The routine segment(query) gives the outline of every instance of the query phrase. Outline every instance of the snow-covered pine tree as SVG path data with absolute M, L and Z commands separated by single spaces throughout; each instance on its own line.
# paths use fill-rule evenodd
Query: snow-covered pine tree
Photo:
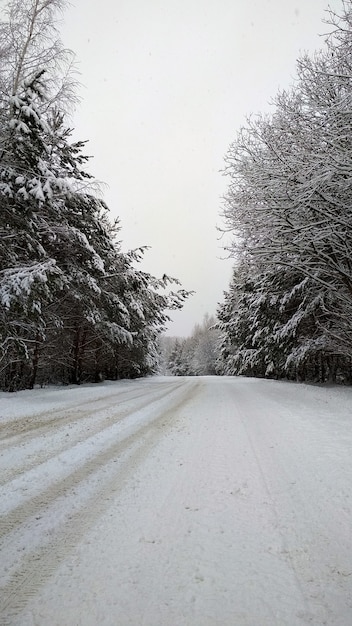
M 39 78 L 35 81 L 27 84 L 21 94 L 10 97 L 7 107 L 7 119 L 1 130 L 0 175 L 1 228 L 0 261 L 0 289 L 2 322 L 1 326 L 2 340 L 2 360 L 3 386 L 11 388 L 23 384 L 23 379 L 32 377 L 32 372 L 25 371 L 24 363 L 30 363 L 32 349 L 43 337 L 45 325 L 43 315 L 43 306 L 51 301 L 53 289 L 62 289 L 64 282 L 64 277 L 51 255 L 47 254 L 43 245 L 43 229 L 48 229 L 47 216 L 42 216 L 37 209 L 41 206 L 46 209 L 42 177 L 38 167 L 46 150 L 45 138 L 49 133 L 49 128 L 37 111 L 34 100 L 40 95 Z M 4 110 L 1 119 L 6 120 Z
M 330 351 L 329 341 L 324 330 L 327 323 L 324 299 L 326 295 L 314 281 L 292 269 L 287 267 L 270 266 L 260 271 L 253 264 L 249 267 L 243 262 L 236 266 L 230 286 L 223 303 L 218 308 L 219 327 L 222 331 L 223 337 L 218 366 L 223 374 L 279 378 L 287 378 L 295 380 L 312 380 L 321 382 L 334 376 L 335 358 Z
M 37 211 L 39 202 L 44 203 L 45 197 L 41 183 L 45 173 L 41 168 L 48 158 L 47 138 L 52 136 L 47 117 L 42 116 L 56 102 L 62 102 L 65 93 L 66 103 L 74 101 L 72 74 L 70 70 L 73 54 L 63 48 L 55 26 L 55 12 L 65 6 L 63 0 L 10 0 L 2 10 L 0 28 L 0 47 L 2 66 L 0 81 L 0 115 L 1 221 L 0 261 L 1 273 L 1 314 L 2 358 L 3 385 L 13 388 L 34 379 L 39 345 L 43 338 L 46 325 L 43 316 L 43 307 L 52 300 L 51 290 L 63 287 L 63 277 L 53 258 L 45 252 L 41 242 L 45 220 L 40 218 Z M 36 355 L 31 372 L 24 372 L 30 360 L 29 346 Z M 45 68 L 45 98 L 42 90 L 43 68 Z M 50 193 L 50 182 L 45 190 L 46 194 Z
M 174 346 L 170 354 L 168 365 L 168 369 L 172 375 L 177 376 L 182 376 L 186 375 L 187 365 L 184 360 L 183 355 L 183 351 L 185 340 L 176 338 Z
M 4 252 L 1 294 L 4 314 L 4 341 L 8 351 L 2 355 L 4 365 L 9 354 L 8 343 L 10 335 L 15 354 L 4 368 L 5 378 L 17 381 L 15 386 L 27 386 L 33 383 L 40 369 L 42 377 L 78 383 L 85 377 L 98 379 L 114 372 L 114 376 L 144 375 L 155 368 L 157 338 L 168 318 L 165 310 L 181 306 L 187 292 L 181 291 L 161 294 L 160 289 L 175 281 L 165 276 L 159 280 L 134 268 L 133 263 L 140 260 L 140 252 L 122 253 L 116 238 L 119 226 L 109 224 L 105 204 L 89 191 L 87 175 L 81 167 L 85 160 L 81 153 L 82 143 L 69 144 L 69 131 L 64 127 L 62 117 L 57 112 L 47 123 L 35 102 L 42 94 L 41 75 L 24 88 L 23 95 L 11 98 L 12 117 L 4 131 L 4 145 L 1 175 L 4 210 L 12 215 L 12 221 L 6 218 L 4 238 L 14 244 L 12 259 L 8 259 L 9 245 Z M 8 332 L 10 324 L 26 329 L 28 333 L 17 335 Z M 30 256 L 20 237 L 28 240 L 30 236 Z M 33 321 L 30 333 L 28 329 L 29 319 Z M 16 250 L 19 245 L 23 256 Z
M 14 0 L 9 3 L 10 20 L 0 32 L 0 43 L 8 62 L 3 81 L 3 94 L 0 99 L 0 206 L 2 215 L 0 253 L 0 302 L 1 306 L 0 383 L 3 389 L 13 389 L 33 386 L 34 382 L 47 380 L 80 383 L 83 379 L 98 380 L 106 376 L 116 377 L 146 374 L 154 370 L 157 356 L 157 338 L 168 318 L 167 310 L 181 307 L 188 293 L 181 289 L 167 293 L 168 286 L 179 282 L 166 276 L 159 279 L 135 269 L 134 263 L 141 259 L 142 250 L 123 253 L 116 236 L 120 227 L 109 222 L 106 205 L 94 192 L 94 184 L 84 168 L 87 158 L 82 154 L 83 142 L 72 143 L 62 112 L 57 108 L 58 94 L 53 91 L 52 79 L 66 53 L 59 41 L 50 39 L 52 12 L 64 4 L 59 0 L 26 0 L 23 4 Z M 16 42 L 16 50 L 12 55 L 10 43 L 7 49 L 5 34 L 10 42 Z M 40 67 L 47 58 L 48 71 Z

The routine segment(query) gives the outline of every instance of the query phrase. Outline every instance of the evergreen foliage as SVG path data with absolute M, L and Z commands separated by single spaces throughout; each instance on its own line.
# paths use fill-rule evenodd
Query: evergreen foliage
M 94 192 L 94 182 L 84 169 L 87 159 L 82 152 L 84 142 L 71 142 L 71 131 L 67 126 L 57 98 L 51 97 L 52 76 L 41 67 L 48 57 L 36 43 L 33 56 L 29 58 L 31 43 L 30 34 L 20 22 L 16 40 L 24 45 L 15 65 L 13 55 L 9 56 L 3 84 L 13 89 L 0 98 L 0 341 L 0 388 L 11 391 L 49 382 L 78 383 L 82 381 L 141 376 L 154 372 L 157 367 L 157 341 L 168 319 L 167 310 L 180 308 L 188 293 L 181 289 L 170 291 L 169 287 L 179 282 L 165 275 L 158 279 L 136 268 L 144 253 L 144 248 L 124 253 L 117 238 L 119 231 L 118 221 L 111 223 L 104 203 Z M 27 25 L 34 34 L 40 25 L 51 24 L 52 10 L 63 4 L 56 0 L 28 2 L 21 4 L 16 1 L 11 6 L 27 17 Z M 62 55 L 62 47 L 56 42 L 50 49 L 55 68 Z M 30 76 L 24 71 L 30 67 Z

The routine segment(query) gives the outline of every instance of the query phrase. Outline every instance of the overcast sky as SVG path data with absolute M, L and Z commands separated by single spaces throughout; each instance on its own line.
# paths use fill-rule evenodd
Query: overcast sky
M 232 264 L 225 256 L 216 226 L 221 224 L 221 196 L 226 192 L 227 180 L 220 173 L 225 153 L 248 114 L 270 109 L 269 102 L 279 87 L 288 87 L 294 79 L 296 58 L 301 50 L 313 50 L 323 46 L 327 26 L 322 23 L 327 5 L 326 0 L 100 0 L 75 0 L 67 10 L 61 31 L 64 44 L 76 53 L 81 85 L 81 101 L 74 118 L 77 139 L 88 139 L 87 153 L 93 155 L 90 171 L 106 185 L 104 196 L 113 216 L 120 216 L 122 226 L 121 239 L 125 250 L 147 244 L 151 247 L 141 268 L 158 276 L 167 273 L 180 279 L 185 288 L 197 292 L 176 315 L 167 334 L 187 336 L 206 313 L 213 314 L 229 282 Z M 341 0 L 331 0 L 330 7 L 341 9 Z

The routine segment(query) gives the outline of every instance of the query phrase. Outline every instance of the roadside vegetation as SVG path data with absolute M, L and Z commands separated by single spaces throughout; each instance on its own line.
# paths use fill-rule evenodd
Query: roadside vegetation
M 58 14 L 65 6 L 62 0 L 12 0 L 7 4 L 0 28 L 0 212 L 0 389 L 12 391 L 32 387 L 37 383 L 75 383 L 142 376 L 154 372 L 158 364 L 157 342 L 168 318 L 168 310 L 180 308 L 188 294 L 180 288 L 178 281 L 165 275 L 159 279 L 136 268 L 146 248 L 124 252 L 119 241 L 120 228 L 118 220 L 112 221 L 96 182 L 86 167 L 88 159 L 84 154 L 85 142 L 72 140 L 72 131 L 67 122 L 67 113 L 77 102 L 73 52 L 64 48 L 55 25 Z
M 239 131 L 226 156 L 224 174 L 229 177 L 229 186 L 223 205 L 224 229 L 233 237 L 228 251 L 235 261 L 232 280 L 218 311 L 219 327 L 223 334 L 219 367 L 223 373 L 323 382 L 330 381 L 352 383 L 352 44 L 352 1 L 344 0 L 340 16 L 329 10 L 324 30 L 329 32 L 323 49 L 312 56 L 304 54 L 297 61 L 297 78 L 291 90 L 279 92 L 273 99 L 273 113 L 269 115 L 252 115 Z

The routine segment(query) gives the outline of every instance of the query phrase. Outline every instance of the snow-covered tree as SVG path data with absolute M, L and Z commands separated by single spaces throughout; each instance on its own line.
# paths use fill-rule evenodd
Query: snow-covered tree
M 220 338 L 220 331 L 215 327 L 216 318 L 206 315 L 202 323 L 195 326 L 191 335 L 186 338 L 174 340 L 174 345 L 169 355 L 167 365 L 167 370 L 174 375 L 190 376 L 205 375 L 214 375 L 218 373 L 217 366 L 217 361 L 219 352 Z
M 174 346 L 169 357 L 167 368 L 170 373 L 175 376 L 182 376 L 187 375 L 188 364 L 185 360 L 183 352 L 185 341 L 184 339 L 178 339 L 178 337 L 175 341 Z
M 226 156 L 226 172 L 231 179 L 224 206 L 225 225 L 235 236 L 231 252 L 236 258 L 236 276 L 226 300 L 219 313 L 221 323 L 230 331 L 223 348 L 232 351 L 232 357 L 226 366 L 234 371 L 264 375 L 287 375 L 289 371 L 302 370 L 302 364 L 322 359 L 329 370 L 338 368 L 328 365 L 339 360 L 348 364 L 352 351 L 352 334 L 349 322 L 352 314 L 352 227 L 351 198 L 352 162 L 351 158 L 352 104 L 352 3 L 344 2 L 341 19 L 330 12 L 330 20 L 335 29 L 327 40 L 326 48 L 312 57 L 305 55 L 298 60 L 298 80 L 291 91 L 279 93 L 274 100 L 275 110 L 272 116 L 259 115 L 249 119 L 246 127 L 241 130 Z M 252 286 L 248 293 L 247 287 L 250 282 Z
M 335 357 L 331 353 L 328 340 L 324 328 L 327 322 L 324 297 L 314 281 L 303 275 L 299 275 L 289 267 L 261 269 L 261 273 L 253 264 L 249 266 L 243 263 L 235 268 L 228 292 L 218 310 L 219 328 L 222 332 L 222 338 L 218 367 L 223 374 L 240 374 L 254 376 L 280 378 L 284 377 L 297 380 L 307 379 L 320 381 L 333 378 L 336 367 Z
M 84 142 L 71 142 L 71 133 L 58 106 L 58 99 L 52 97 L 50 73 L 34 64 L 36 50 L 38 65 L 43 61 L 43 34 L 52 9 L 61 6 L 61 2 L 33 0 L 24 4 L 32 9 L 31 18 L 22 31 L 19 23 L 19 54 L 9 58 L 8 74 L 16 80 L 4 82 L 10 92 L 0 100 L 0 208 L 2 217 L 0 227 L 0 381 L 2 388 L 13 390 L 49 380 L 78 383 L 84 380 L 99 380 L 107 376 L 113 377 L 144 375 L 155 370 L 157 361 L 157 340 L 168 318 L 167 310 L 181 307 L 188 293 L 181 289 L 171 290 L 178 281 L 165 275 L 160 280 L 134 267 L 141 260 L 143 249 L 123 253 L 118 238 L 119 223 L 110 223 L 106 206 L 95 192 L 93 179 L 84 168 L 87 159 L 82 152 Z M 60 50 L 53 43 L 48 52 L 57 62 Z M 20 4 L 14 1 L 11 5 L 20 11 Z M 43 18 L 43 32 L 37 32 Z M 18 28 L 12 20 L 10 28 Z
M 46 84 L 47 100 L 42 102 L 42 106 L 46 108 L 56 102 L 69 107 L 77 100 L 76 95 L 73 69 L 74 63 L 74 56 L 73 52 L 65 48 L 60 38 L 57 26 L 58 16 L 64 9 L 67 4 L 66 0 L 8 0 L 2 9 L 0 27 L 0 53 L 2 62 L 0 78 L 0 98 L 7 100 L 9 95 L 16 95 L 25 83 L 32 80 L 37 73 L 44 68 L 46 72 Z

